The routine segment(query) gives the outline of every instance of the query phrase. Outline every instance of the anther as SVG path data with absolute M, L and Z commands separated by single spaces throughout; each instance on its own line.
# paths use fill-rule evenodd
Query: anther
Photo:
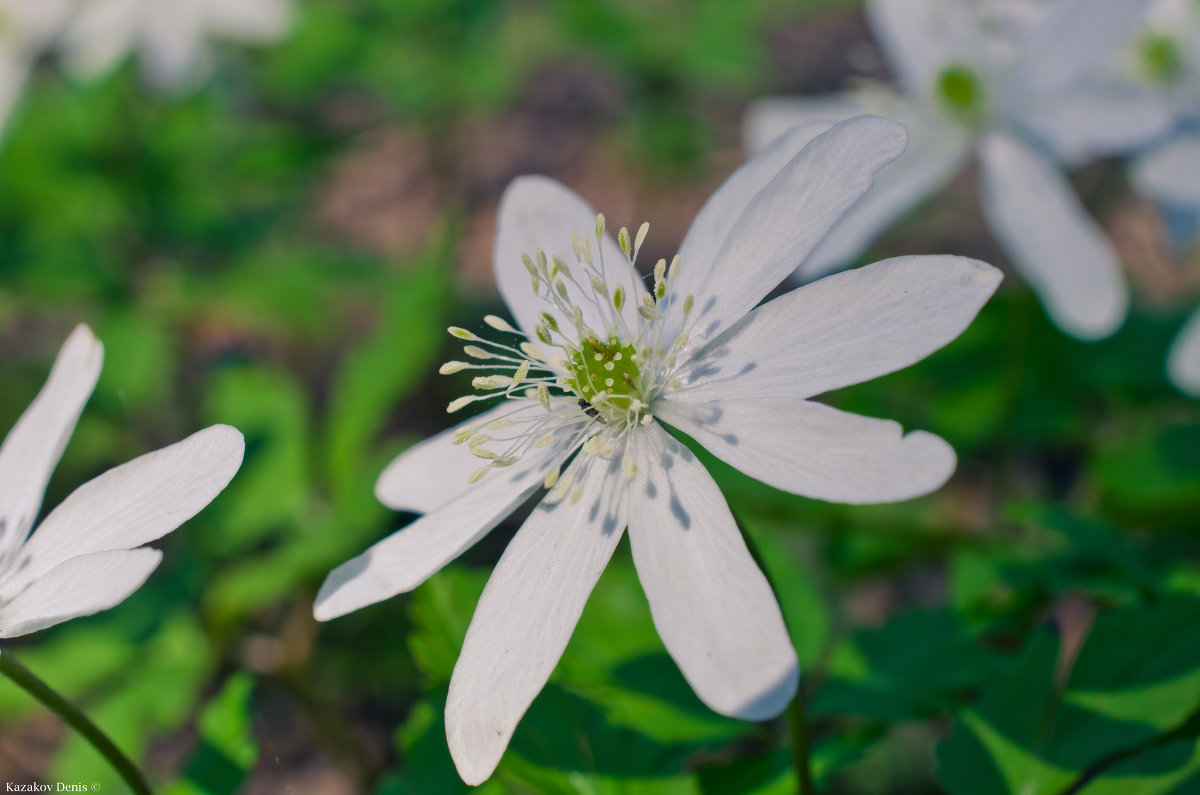
M 499 317 L 494 315 L 486 315 L 484 318 L 485 323 L 496 330 L 507 333 L 517 334 L 519 332 L 506 321 Z

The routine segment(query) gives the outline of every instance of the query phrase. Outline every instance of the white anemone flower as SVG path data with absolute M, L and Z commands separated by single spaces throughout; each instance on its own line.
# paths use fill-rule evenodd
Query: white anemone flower
M 568 642 L 589 594 L 628 525 L 633 557 L 659 635 L 697 695 L 719 714 L 764 721 L 783 710 L 798 686 L 797 659 L 771 588 L 754 561 L 716 484 L 692 452 L 663 428 L 671 425 L 748 475 L 788 492 L 850 504 L 904 500 L 939 488 L 955 468 L 955 454 L 943 439 L 921 431 L 904 434 L 898 423 L 848 414 L 808 398 L 908 366 L 954 339 L 968 325 L 1000 281 L 1000 272 L 982 262 L 950 256 L 902 257 L 831 277 L 757 306 L 797 265 L 906 144 L 902 125 L 865 116 L 793 130 L 736 171 L 701 209 L 673 262 L 658 261 L 648 290 L 633 265 L 648 228 L 608 236 L 604 220 L 571 191 L 546 177 L 521 177 L 501 198 L 494 251 L 495 281 L 518 326 L 491 315 L 484 319 L 500 342 L 454 327 L 467 359 L 443 365 L 442 372 L 477 371 L 476 393 L 453 401 L 449 411 L 489 398 L 500 404 L 410 449 L 385 468 L 375 490 L 389 507 L 427 514 L 330 573 L 317 598 L 314 615 L 325 621 L 414 588 L 489 532 L 541 487 L 548 492 L 505 550 L 481 597 L 450 683 L 445 717 L 449 747 L 463 780 L 474 785 L 491 776 L 525 710 L 545 684 Z
M 1053 321 L 1067 333 L 1090 341 L 1111 335 L 1124 321 L 1130 299 L 1115 252 L 1097 223 L 1086 212 L 1055 162 L 1126 150 L 1163 132 L 1171 120 L 1160 104 L 1136 93 L 1097 86 L 1094 75 L 1134 32 L 1148 0 L 988 0 L 867 0 L 868 20 L 900 83 L 900 91 L 881 85 L 808 98 L 773 98 L 752 106 L 745 121 L 748 148 L 757 150 L 792 126 L 815 120 L 834 120 L 868 112 L 906 123 L 912 140 L 908 152 L 879 174 L 878 184 L 840 222 L 813 255 L 801 264 L 796 276 L 808 280 L 854 261 L 899 215 L 946 184 L 974 154 L 980 164 L 984 216 L 1015 267 L 1035 290 Z
M 1162 103 L 1175 122 L 1176 134 L 1138 156 L 1131 171 L 1132 182 L 1143 194 L 1164 205 L 1200 210 L 1200 4 L 1194 0 L 1159 0 L 1153 6 L 1144 27 L 1122 55 L 1120 67 L 1113 76 L 1112 82 L 1138 89 Z
M 267 44 L 281 39 L 290 29 L 292 13 L 290 0 L 78 0 L 81 7 L 60 44 L 69 70 L 88 79 L 109 72 L 130 54 L 140 53 L 145 78 L 156 89 L 177 91 L 193 88 L 210 74 L 213 61 L 211 39 L 253 44 Z
M 4 126 L 23 89 L 33 62 L 61 31 L 73 7 L 73 0 L 0 0 L 0 129 Z
M 104 351 L 88 327 L 80 325 L 64 343 L 45 386 L 0 445 L 0 639 L 23 635 L 75 618 L 114 607 L 138 589 L 161 560 L 161 552 L 144 545 L 168 533 L 200 511 L 226 486 L 241 465 L 244 445 L 241 434 L 231 426 L 214 425 L 168 447 L 144 455 L 108 471 L 75 490 L 32 530 L 49 478 L 98 379 Z

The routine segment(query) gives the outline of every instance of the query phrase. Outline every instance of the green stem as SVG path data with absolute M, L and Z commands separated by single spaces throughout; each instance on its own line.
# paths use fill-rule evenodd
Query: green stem
M 787 715 L 791 745 L 799 795 L 815 795 L 816 791 L 811 772 L 809 739 L 805 705 L 805 679 L 803 675 L 798 683 L 796 693 L 787 709 Z M 753 559 L 765 576 L 778 603 L 778 593 L 761 552 L 747 528 L 738 515 L 731 509 L 731 513 Z
M 87 739 L 98 752 L 103 755 L 136 795 L 152 795 L 152 791 L 137 767 L 94 723 L 75 706 L 51 688 L 17 660 L 9 651 L 2 651 L 0 655 L 0 672 L 60 717 L 65 723 Z
M 797 692 L 787 708 L 787 715 L 791 739 L 791 747 L 797 778 L 798 795 L 815 795 L 816 791 L 812 777 L 810 761 L 810 752 L 805 705 L 805 688 L 803 678 L 797 688 Z

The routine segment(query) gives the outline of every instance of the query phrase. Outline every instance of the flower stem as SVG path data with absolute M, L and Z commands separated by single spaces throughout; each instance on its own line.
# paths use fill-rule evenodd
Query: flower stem
M 152 791 L 138 768 L 94 723 L 75 706 L 51 688 L 17 660 L 9 651 L 2 651 L 0 655 L 0 672 L 56 714 L 68 725 L 84 737 L 116 770 L 136 795 L 152 795 Z
M 815 795 L 816 791 L 811 774 L 810 753 L 805 705 L 805 690 L 803 676 L 796 692 L 786 711 L 791 739 L 791 747 L 797 779 L 797 790 L 800 795 Z

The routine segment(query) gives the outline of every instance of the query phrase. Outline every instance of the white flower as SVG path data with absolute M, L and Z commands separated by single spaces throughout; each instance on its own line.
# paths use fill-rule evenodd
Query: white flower
M 942 439 L 919 430 L 904 436 L 898 423 L 846 414 L 807 398 L 905 367 L 958 336 L 996 287 L 1001 275 L 984 263 L 953 257 L 905 257 L 834 276 L 756 307 L 871 184 L 873 173 L 904 150 L 905 130 L 893 122 L 866 116 L 792 131 L 734 173 L 700 210 L 674 262 L 658 261 L 648 291 L 632 266 L 645 233 L 621 231 L 615 243 L 591 208 L 560 184 L 539 176 L 517 179 L 501 198 L 494 255 L 496 281 L 520 329 L 490 315 L 486 322 L 505 341 L 492 343 L 464 329 L 450 330 L 467 344 L 465 361 L 447 363 L 442 372 L 482 367 L 474 385 L 501 404 L 401 454 L 381 475 L 375 492 L 387 506 L 428 514 L 330 573 L 318 596 L 314 615 L 323 621 L 412 589 L 477 541 L 543 485 L 549 493 L 511 541 L 480 599 L 450 685 L 445 717 L 449 746 L 463 780 L 475 784 L 491 776 L 519 720 L 555 667 L 592 589 L 627 525 L 636 566 L 663 642 L 702 701 L 722 714 L 758 721 L 779 713 L 795 692 L 798 662 L 770 586 L 753 561 L 717 486 L 691 452 L 662 429 L 661 422 L 679 429 L 731 464 L 777 488 L 822 499 L 859 503 L 906 499 L 938 488 L 954 470 L 955 454 Z M 451 411 L 480 398 L 475 394 L 451 403 Z
M 227 484 L 240 466 L 244 448 L 241 434 L 232 427 L 216 424 L 182 441 L 109 470 L 75 490 L 31 532 L 51 473 L 98 378 L 104 350 L 86 326 L 81 325 L 72 333 L 60 351 L 46 385 L 0 445 L 0 638 L 15 637 L 115 606 L 139 588 L 161 559 L 161 553 L 144 545 L 170 532 L 207 505 Z
M 291 6 L 289 0 L 79 0 L 80 10 L 62 38 L 61 47 L 68 68 L 80 76 L 94 77 L 111 70 L 133 52 L 141 53 L 144 77 L 155 87 L 167 90 L 183 90 L 194 87 L 208 75 L 212 66 L 211 38 L 249 43 L 269 43 L 282 38 L 291 26 Z
M 1176 134 L 1139 155 L 1131 170 L 1132 181 L 1139 191 L 1161 204 L 1200 211 L 1200 4 L 1192 0 L 1158 0 L 1153 6 L 1144 27 L 1135 37 L 1120 59 L 1120 67 L 1110 77 L 1111 82 L 1138 90 L 1153 101 L 1158 101 L 1173 118 Z
M 1101 339 L 1120 327 L 1128 308 L 1128 295 L 1115 252 L 1094 220 L 1089 217 L 1055 164 L 1052 154 L 1070 160 L 1128 149 L 1162 133 L 1171 121 L 1161 104 L 1139 93 L 1096 84 L 1094 74 L 1133 32 L 1148 0 L 1045 0 L 995 0 L 973 3 L 966 0 L 867 0 L 869 21 L 899 80 L 903 95 L 880 85 L 836 95 L 766 100 L 751 108 L 746 121 L 747 146 L 755 150 L 793 125 L 815 120 L 837 120 L 869 111 L 907 124 L 912 141 L 907 153 L 881 173 L 876 187 L 853 208 L 798 271 L 800 278 L 812 278 L 851 262 L 903 212 L 948 182 L 974 153 L 980 160 L 984 215 L 1013 263 L 1036 291 L 1054 322 L 1070 334 L 1085 339 Z

